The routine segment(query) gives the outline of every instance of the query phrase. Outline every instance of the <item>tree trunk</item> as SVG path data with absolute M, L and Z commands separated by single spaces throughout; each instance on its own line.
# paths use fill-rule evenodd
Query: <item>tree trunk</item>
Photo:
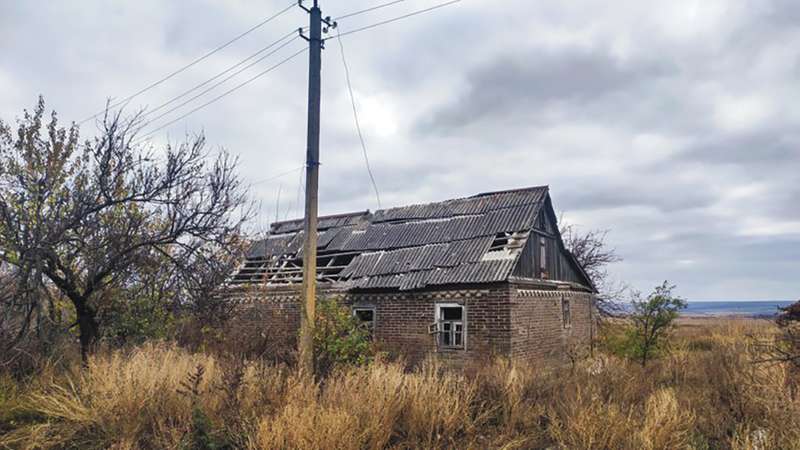
M 79 336 L 81 355 L 82 361 L 84 365 L 88 363 L 88 356 L 92 353 L 94 345 L 99 335 L 99 327 L 95 317 L 96 314 L 94 310 L 86 305 L 84 301 L 75 304 L 77 317 L 77 321 L 79 329 Z

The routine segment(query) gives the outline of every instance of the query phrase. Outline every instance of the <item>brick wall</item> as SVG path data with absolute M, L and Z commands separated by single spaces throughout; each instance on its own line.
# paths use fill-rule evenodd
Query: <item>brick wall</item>
M 265 342 L 267 347 L 295 347 L 300 320 L 300 307 L 299 296 L 290 294 L 283 294 L 278 296 L 268 296 L 250 297 L 240 305 L 235 318 L 238 327 L 248 330 L 248 334 Z
M 431 290 L 388 293 L 354 293 L 320 290 L 320 296 L 337 296 L 342 303 L 353 306 L 369 306 L 375 308 L 375 338 L 385 350 L 401 352 L 413 363 L 422 359 L 432 352 L 447 360 L 462 361 L 497 354 L 507 355 L 510 351 L 511 324 L 509 296 L 510 292 L 507 283 L 478 289 Z M 299 294 L 297 288 L 280 288 L 275 290 L 250 292 L 240 298 L 240 305 L 236 324 L 278 347 L 295 347 L 300 320 Z M 428 333 L 428 326 L 435 321 L 435 307 L 436 303 L 453 303 L 465 306 L 466 321 L 466 350 L 454 350 L 438 349 L 434 337 Z
M 568 352 L 585 351 L 588 347 L 593 334 L 594 318 L 591 294 L 582 292 L 538 289 L 534 286 L 522 285 L 512 285 L 511 290 L 512 333 L 511 344 L 511 354 L 514 359 L 532 361 L 552 359 L 561 360 L 568 359 Z M 562 300 L 568 300 L 571 319 L 569 324 L 565 326 L 562 305 Z
M 462 361 L 494 354 L 507 354 L 510 350 L 510 332 L 511 328 L 509 296 L 509 289 L 507 284 L 483 289 L 463 289 L 381 294 L 351 294 L 345 297 L 349 304 L 374 306 L 376 310 L 376 339 L 389 349 L 397 349 L 408 355 L 411 360 L 418 360 L 431 353 L 448 360 Z M 438 349 L 434 336 L 428 333 L 428 326 L 435 322 L 435 308 L 437 303 L 452 303 L 465 306 L 466 350 Z
M 321 289 L 320 296 L 337 296 L 345 304 L 353 306 L 369 306 L 375 308 L 375 337 L 383 348 L 405 354 L 411 362 L 416 362 L 431 354 L 456 363 L 499 355 L 511 356 L 517 359 L 538 359 L 555 356 L 563 356 L 566 348 L 574 342 L 588 343 L 590 334 L 589 319 L 590 296 L 583 293 L 535 290 L 514 284 L 501 283 L 481 288 L 432 290 L 385 293 L 351 293 Z M 294 348 L 300 319 L 298 288 L 291 287 L 250 294 L 242 303 L 237 320 L 240 326 L 250 328 L 252 333 L 281 348 Z M 435 307 L 436 303 L 455 303 L 465 306 L 466 350 L 438 349 L 434 337 L 428 333 L 428 326 L 435 321 Z M 561 296 L 569 296 L 571 303 L 572 327 L 563 328 Z

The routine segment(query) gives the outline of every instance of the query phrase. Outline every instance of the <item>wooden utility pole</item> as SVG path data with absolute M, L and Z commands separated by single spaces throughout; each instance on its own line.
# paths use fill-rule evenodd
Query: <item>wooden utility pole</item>
M 335 28 L 335 23 L 331 23 L 329 18 L 323 19 L 317 0 L 314 0 L 312 9 L 305 8 L 300 1 L 299 6 L 308 12 L 310 20 L 308 37 L 304 36 L 301 28 L 300 33 L 309 43 L 308 111 L 307 134 L 306 175 L 304 227 L 302 300 L 301 325 L 299 340 L 299 367 L 305 374 L 314 376 L 313 334 L 315 325 L 317 249 L 319 155 L 320 131 L 321 51 L 323 47 L 322 32 L 322 23 Z

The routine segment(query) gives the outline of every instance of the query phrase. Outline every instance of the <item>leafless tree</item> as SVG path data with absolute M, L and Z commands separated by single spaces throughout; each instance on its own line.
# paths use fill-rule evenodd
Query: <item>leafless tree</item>
M 778 335 L 768 339 L 755 339 L 756 348 L 760 351 L 756 360 L 757 363 L 788 363 L 794 366 L 795 370 L 800 374 L 800 300 L 784 308 L 780 308 L 781 312 L 778 315 L 776 322 L 781 329 Z
M 160 289 L 179 288 L 177 302 L 207 289 L 207 274 L 216 271 L 223 256 L 236 248 L 241 225 L 251 216 L 246 192 L 235 173 L 236 161 L 223 151 L 213 159 L 206 150 L 203 135 L 189 139 L 176 146 L 168 145 L 160 155 L 152 146 L 137 142 L 138 116 L 123 118 L 120 113 L 107 113 L 100 123 L 98 137 L 81 142 L 78 126 L 60 127 L 54 112 L 46 122 L 44 101 L 40 98 L 32 113 L 26 110 L 15 131 L 6 123 L 0 122 L 0 260 L 14 268 L 17 289 L 14 302 L 21 307 L 36 308 L 44 301 L 43 290 L 53 287 L 68 300 L 74 310 L 82 354 L 85 359 L 100 335 L 102 311 L 115 292 L 131 289 L 156 267 L 165 273 Z
M 628 291 L 628 286 L 614 282 L 610 279 L 607 269 L 608 265 L 622 260 L 614 248 L 609 246 L 607 242 L 608 230 L 594 230 L 582 231 L 576 226 L 565 221 L 562 216 L 560 222 L 560 230 L 565 247 L 571 252 L 587 274 L 598 291 L 597 300 L 597 306 L 600 313 L 604 315 L 618 315 L 621 311 L 620 303 Z
M 777 317 L 776 322 L 780 325 L 785 327 L 794 324 L 800 324 L 800 299 L 798 301 L 786 307 L 780 308 L 780 312 Z

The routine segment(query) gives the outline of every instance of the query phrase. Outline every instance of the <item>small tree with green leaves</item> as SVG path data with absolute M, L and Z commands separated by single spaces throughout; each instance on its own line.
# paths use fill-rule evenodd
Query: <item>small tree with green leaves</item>
M 369 333 L 359 322 L 348 307 L 341 305 L 336 298 L 326 298 L 317 300 L 317 310 L 316 325 L 314 331 L 314 346 L 316 373 L 323 374 L 330 372 L 335 366 L 350 364 L 358 365 L 367 363 L 371 360 L 373 347 Z
M 686 308 L 687 302 L 674 294 L 675 286 L 665 281 L 643 300 L 640 293 L 634 293 L 631 303 L 632 309 L 630 316 L 632 326 L 628 332 L 628 342 L 627 349 L 630 356 L 640 362 L 644 368 L 650 359 L 656 356 L 667 340 L 680 310 Z

